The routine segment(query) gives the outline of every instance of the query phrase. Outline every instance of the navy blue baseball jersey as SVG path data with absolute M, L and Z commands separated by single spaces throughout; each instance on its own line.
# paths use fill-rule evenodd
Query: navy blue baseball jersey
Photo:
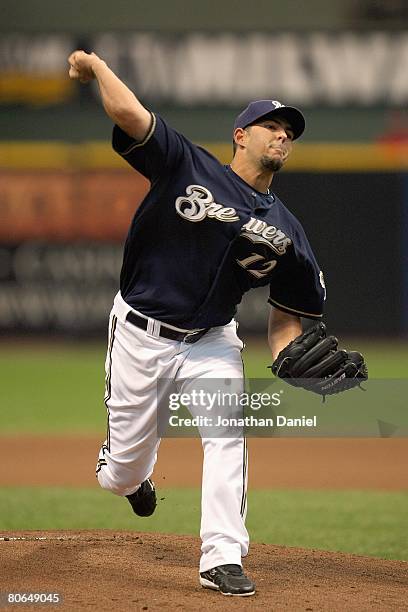
M 270 285 L 270 304 L 290 314 L 316 319 L 321 318 L 324 296 L 323 277 L 301 225 L 275 194 L 261 194 L 244 181 L 228 166 L 224 166 L 212 155 L 169 126 L 160 116 L 152 114 L 151 128 L 143 142 L 137 142 L 115 125 L 113 135 L 113 148 L 134 168 L 150 180 L 151 188 L 133 218 L 126 241 L 120 283 L 121 296 L 131 306 L 145 315 L 186 329 L 205 328 L 227 324 L 234 315 L 244 293 L 252 288 Z

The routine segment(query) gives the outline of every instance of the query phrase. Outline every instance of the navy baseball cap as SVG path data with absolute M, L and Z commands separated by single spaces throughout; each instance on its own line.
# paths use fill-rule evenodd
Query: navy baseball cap
M 288 121 L 293 131 L 295 140 L 301 136 L 305 128 L 305 118 L 299 109 L 285 105 L 276 100 L 258 100 L 250 103 L 237 117 L 234 124 L 234 131 L 238 128 L 244 128 L 260 120 L 275 116 L 281 116 Z

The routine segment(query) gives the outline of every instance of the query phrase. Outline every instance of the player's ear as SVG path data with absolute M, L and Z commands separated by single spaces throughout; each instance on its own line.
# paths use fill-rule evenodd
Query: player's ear
M 239 146 L 244 147 L 245 147 L 248 134 L 247 130 L 243 128 L 236 128 L 233 135 L 234 140 L 234 144 L 235 142 L 237 149 Z

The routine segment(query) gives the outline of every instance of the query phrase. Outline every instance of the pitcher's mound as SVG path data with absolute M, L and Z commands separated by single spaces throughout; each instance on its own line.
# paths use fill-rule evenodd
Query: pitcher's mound
M 256 582 L 257 594 L 250 598 L 226 597 L 216 592 L 203 589 L 198 583 L 199 539 L 189 536 L 105 531 L 83 531 L 9 532 L 0 534 L 0 591 L 4 600 L 4 593 L 59 593 L 63 599 L 62 605 L 21 605 L 24 610 L 106 610 L 161 610 L 166 609 L 223 611 L 228 610 L 328 610 L 332 611 L 393 610 L 407 610 L 408 563 L 352 555 L 259 544 L 253 544 L 244 565 L 246 571 Z

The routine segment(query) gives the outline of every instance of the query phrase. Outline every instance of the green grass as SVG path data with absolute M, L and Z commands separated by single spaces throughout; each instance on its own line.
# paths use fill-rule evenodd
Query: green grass
M 254 490 L 249 493 L 248 527 L 252 541 L 298 547 L 347 552 L 390 559 L 408 560 L 408 542 L 406 538 L 406 513 L 408 505 L 408 493 L 399 492 L 343 491 L 267 491 Z M 125 500 L 99 489 L 25 488 L 3 488 L 0 497 L 0 531 L 66 529 L 107 529 L 190 534 L 198 535 L 200 508 L 200 492 L 195 489 L 159 490 L 159 503 L 156 513 L 148 519 L 142 519 L 135 516 Z
M 13 433 L 99 433 L 105 428 L 105 411 L 103 403 L 104 385 L 104 366 L 105 348 L 103 344 L 35 344 L 14 347 L 8 342 L 0 348 L 0 370 L 2 374 L 0 390 L 0 430 L 2 434 Z M 356 342 L 348 344 L 359 348 L 366 356 L 371 378 L 406 378 L 408 374 L 408 343 L 374 342 Z M 249 341 L 244 356 L 246 377 L 264 378 L 269 375 L 266 366 L 272 359 L 265 343 Z
M 104 389 L 104 366 L 105 350 L 103 345 L 79 344 L 75 345 L 56 345 L 10 349 L 9 347 L 0 351 L 0 368 L 2 372 L 2 383 L 0 391 L 0 428 L 2 433 L 24 432 L 33 433 L 81 432 L 86 433 L 101 432 L 105 426 L 105 408 L 103 403 Z
M 248 527 L 253 541 L 355 553 L 381 557 L 408 560 L 408 547 L 405 528 L 408 503 L 408 493 L 361 491 L 257 491 L 250 491 L 249 502 Z M 105 409 L 103 404 L 105 348 L 103 344 L 35 344 L 13 347 L 8 341 L 0 347 L 1 384 L 0 389 L 0 434 L 28 433 L 41 434 L 67 433 L 101 434 L 105 427 Z M 140 519 L 131 513 L 125 501 L 96 487 L 91 489 L 32 488 L 3 488 L 0 495 L 0 530 L 55 529 L 108 529 L 199 534 L 200 491 L 187 489 L 159 491 L 161 500 L 154 516 L 148 519 Z M 356 342 L 346 345 L 357 347 L 366 355 L 371 378 L 406 378 L 408 374 L 408 344 L 385 342 Z M 244 354 L 247 377 L 264 378 L 267 374 L 266 366 L 271 360 L 266 343 L 250 342 Z

